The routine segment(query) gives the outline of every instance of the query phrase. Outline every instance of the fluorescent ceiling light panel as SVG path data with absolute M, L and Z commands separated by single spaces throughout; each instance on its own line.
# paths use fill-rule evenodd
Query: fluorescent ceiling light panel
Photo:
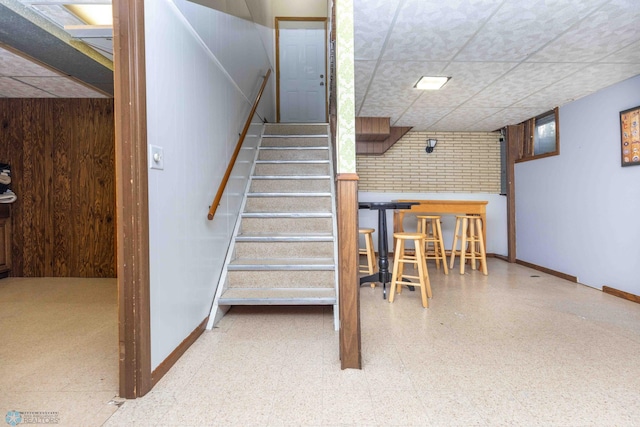
M 109 4 L 68 4 L 63 6 L 68 9 L 72 13 L 85 22 L 90 25 L 113 25 L 113 17 L 112 6 Z
M 441 88 L 451 77 L 436 77 L 424 76 L 416 83 L 415 88 L 422 90 L 437 90 Z

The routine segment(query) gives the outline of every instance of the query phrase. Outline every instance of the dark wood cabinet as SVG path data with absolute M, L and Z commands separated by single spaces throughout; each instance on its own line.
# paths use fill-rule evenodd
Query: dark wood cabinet
M 11 206 L 7 204 L 0 204 L 0 278 L 7 277 L 11 268 Z

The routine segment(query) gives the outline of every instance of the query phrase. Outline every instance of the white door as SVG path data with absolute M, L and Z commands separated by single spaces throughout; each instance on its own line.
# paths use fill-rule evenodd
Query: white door
M 325 60 L 325 35 L 324 22 L 304 21 L 287 22 L 279 28 L 279 90 L 280 122 L 296 123 L 315 122 L 326 122 L 326 87 L 327 82 Z M 306 28 L 289 28 L 296 25 L 303 25 Z

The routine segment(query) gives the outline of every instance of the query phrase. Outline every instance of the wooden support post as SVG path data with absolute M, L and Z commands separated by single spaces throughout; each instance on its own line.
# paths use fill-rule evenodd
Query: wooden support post
M 360 313 L 358 263 L 358 176 L 354 174 L 338 174 L 337 179 L 337 205 L 339 268 L 340 282 L 339 286 L 340 334 L 340 356 L 342 369 L 361 369 L 361 346 Z

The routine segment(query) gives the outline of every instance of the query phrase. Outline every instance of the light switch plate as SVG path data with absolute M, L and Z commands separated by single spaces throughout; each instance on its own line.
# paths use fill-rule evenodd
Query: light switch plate
M 155 169 L 164 170 L 164 161 L 163 148 L 158 146 L 150 145 L 148 150 L 149 156 L 149 165 L 150 169 Z

